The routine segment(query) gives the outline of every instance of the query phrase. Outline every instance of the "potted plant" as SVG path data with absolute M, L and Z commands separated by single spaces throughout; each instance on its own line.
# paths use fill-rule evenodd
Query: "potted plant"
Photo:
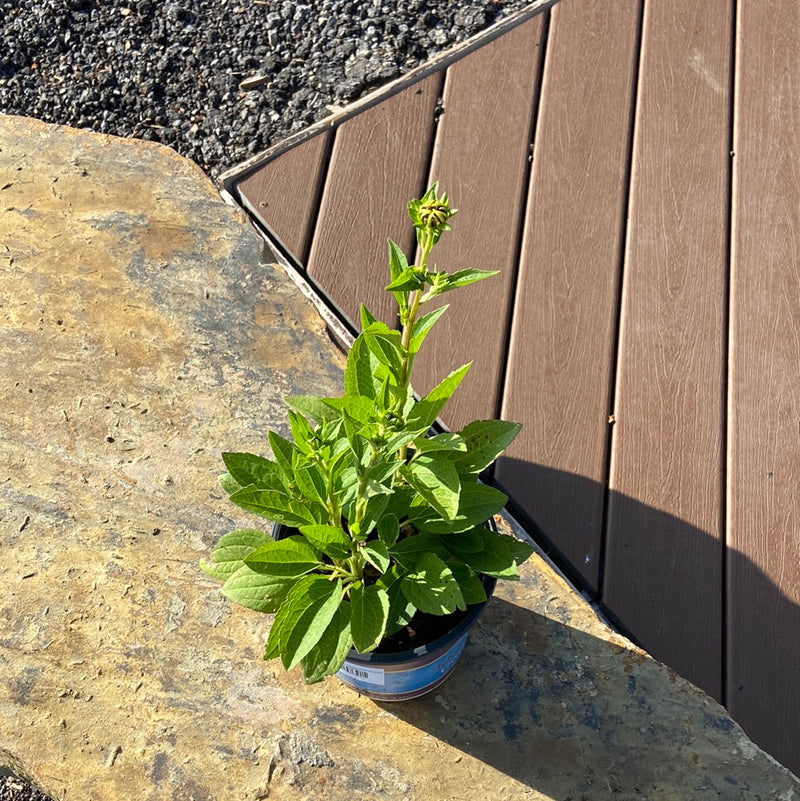
M 264 658 L 280 658 L 286 670 L 300 664 L 307 684 L 335 674 L 364 694 L 383 699 L 409 698 L 430 690 L 450 672 L 463 648 L 467 629 L 485 604 L 497 578 L 517 579 L 517 566 L 531 555 L 531 547 L 486 525 L 508 500 L 502 492 L 479 481 L 479 476 L 513 440 L 521 426 L 498 420 L 474 421 L 457 432 L 434 433 L 433 424 L 467 372 L 469 364 L 454 370 L 420 400 L 415 397 L 411 382 L 414 360 L 446 305 L 423 314 L 422 307 L 436 297 L 496 274 L 471 268 L 448 274 L 430 267 L 430 253 L 456 212 L 434 184 L 422 198 L 410 201 L 407 209 L 417 234 L 420 262 L 410 265 L 398 245 L 389 240 L 390 282 L 386 288 L 396 299 L 400 330 L 393 330 L 361 306 L 361 332 L 348 353 L 342 397 L 295 396 L 286 398 L 292 439 L 268 432 L 273 460 L 247 453 L 223 453 L 226 472 L 219 481 L 235 505 L 275 522 L 272 533 L 246 528 L 222 536 L 201 568 L 224 583 L 221 591 L 230 599 L 253 610 L 274 615 Z

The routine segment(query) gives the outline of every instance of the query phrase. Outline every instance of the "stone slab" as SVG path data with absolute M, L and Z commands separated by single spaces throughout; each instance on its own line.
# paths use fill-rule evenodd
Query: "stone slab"
M 197 565 L 221 532 L 253 522 L 230 505 L 215 486 L 222 449 L 265 451 L 266 428 L 286 429 L 280 398 L 289 392 L 338 392 L 343 361 L 313 309 L 278 267 L 264 263 L 261 242 L 240 214 L 224 204 L 201 171 L 166 148 L 54 127 L 21 118 L 0 117 L 0 565 L 0 761 L 26 771 L 56 798 L 101 801 L 176 799 L 433 799 L 798 799 L 800 782 L 751 743 L 720 706 L 606 627 L 539 554 L 526 565 L 520 583 L 503 585 L 475 630 L 455 675 L 432 695 L 409 703 L 378 705 L 332 681 L 306 688 L 298 674 L 261 660 L 269 619 L 229 605 Z

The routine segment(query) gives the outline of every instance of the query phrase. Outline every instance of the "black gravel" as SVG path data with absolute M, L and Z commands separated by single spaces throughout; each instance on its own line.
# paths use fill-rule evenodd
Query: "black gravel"
M 213 177 L 326 115 L 326 105 L 345 105 L 528 4 L 530 0 L 314 0 L 305 3 L 286 0 L 0 0 L 0 113 L 17 114 L 95 131 L 161 142 L 194 161 Z M 258 85 L 246 89 L 248 78 Z

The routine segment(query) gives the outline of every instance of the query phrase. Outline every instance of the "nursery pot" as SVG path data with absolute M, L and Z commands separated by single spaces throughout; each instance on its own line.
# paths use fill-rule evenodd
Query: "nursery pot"
M 383 645 L 379 645 L 374 651 L 363 654 L 351 648 L 343 665 L 336 675 L 345 684 L 360 694 L 379 701 L 401 701 L 419 697 L 437 688 L 453 671 L 464 650 L 469 630 L 481 614 L 496 585 L 496 578 L 480 575 L 488 600 L 468 606 L 466 612 L 457 612 L 440 618 L 444 632 L 431 641 L 422 643 L 412 649 L 399 651 L 381 651 Z M 279 539 L 288 536 L 291 529 L 276 523 L 273 529 L 273 539 Z M 493 519 L 489 519 L 485 525 L 496 531 Z M 449 627 L 445 621 L 453 621 Z

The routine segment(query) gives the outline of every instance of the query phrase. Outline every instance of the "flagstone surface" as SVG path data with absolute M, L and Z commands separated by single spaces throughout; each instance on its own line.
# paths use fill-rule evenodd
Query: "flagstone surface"
M 231 506 L 216 487 L 220 450 L 266 451 L 265 430 L 287 428 L 280 397 L 293 392 L 336 393 L 344 361 L 311 305 L 279 268 L 266 262 L 261 242 L 240 213 L 225 205 L 199 169 L 166 148 L 60 128 L 17 117 L 0 117 L 0 601 L 0 767 L 29 774 L 55 798 L 99 801 L 175 799 L 470 799 L 800 799 L 800 782 L 751 743 L 720 706 L 606 627 L 539 554 L 526 565 L 520 583 L 502 585 L 471 637 L 464 658 L 450 680 L 427 698 L 398 705 L 377 705 L 332 680 L 308 688 L 298 674 L 261 660 L 269 619 L 229 605 L 197 565 L 221 532 L 254 522 Z

